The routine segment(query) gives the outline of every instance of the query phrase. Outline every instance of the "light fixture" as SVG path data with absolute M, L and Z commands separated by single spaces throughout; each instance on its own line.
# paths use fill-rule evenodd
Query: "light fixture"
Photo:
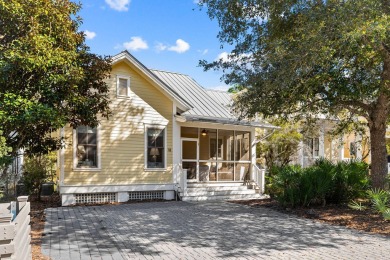
M 202 136 L 207 136 L 207 132 L 206 129 L 203 129 L 201 133 Z
M 154 147 L 152 149 L 151 147 L 150 154 L 153 158 L 155 161 L 156 159 L 156 158 L 159 154 L 160 156 L 158 148 Z

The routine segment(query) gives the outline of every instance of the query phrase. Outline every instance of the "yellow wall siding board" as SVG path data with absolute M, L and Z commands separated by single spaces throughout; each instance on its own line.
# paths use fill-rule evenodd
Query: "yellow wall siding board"
M 145 125 L 166 125 L 166 148 L 172 148 L 172 101 L 170 100 L 140 75 L 134 71 L 125 63 L 116 64 L 112 69 L 111 78 L 107 81 L 110 86 L 110 92 L 112 116 L 108 120 L 102 119 L 99 131 L 100 135 L 101 151 L 101 171 L 78 171 L 73 169 L 73 130 L 69 127 L 65 127 L 65 134 L 67 145 L 65 153 L 64 185 L 113 184 L 133 184 L 156 183 L 172 183 L 172 152 L 167 151 L 167 160 L 166 171 L 149 171 L 145 170 L 145 160 L 144 156 L 145 146 Z M 131 93 L 129 98 L 117 98 L 116 91 L 116 79 L 117 75 L 126 76 L 130 76 L 130 87 Z

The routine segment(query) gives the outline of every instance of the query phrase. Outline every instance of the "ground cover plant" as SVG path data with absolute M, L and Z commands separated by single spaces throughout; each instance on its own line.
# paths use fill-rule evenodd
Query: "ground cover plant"
M 305 168 L 294 165 L 290 165 L 282 167 L 274 167 L 270 170 L 267 187 L 269 195 L 275 199 L 283 206 L 291 207 L 317 205 L 319 204 L 324 205 L 328 203 L 338 203 L 347 202 L 363 195 L 369 186 L 368 164 L 358 161 L 341 162 L 333 163 L 325 159 L 320 159 L 313 166 Z

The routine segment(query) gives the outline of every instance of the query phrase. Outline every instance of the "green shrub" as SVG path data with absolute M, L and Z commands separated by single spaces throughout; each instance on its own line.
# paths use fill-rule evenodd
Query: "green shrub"
M 366 193 L 366 197 L 369 201 L 373 210 L 378 213 L 382 215 L 385 220 L 390 220 L 390 192 L 388 191 L 383 190 L 379 189 L 371 189 L 373 190 L 368 190 Z M 357 202 L 353 200 L 347 205 L 351 208 L 357 210 L 366 210 L 368 207 Z
M 359 196 L 368 188 L 368 168 L 367 164 L 357 161 L 333 163 L 324 159 L 320 159 L 313 166 L 306 168 L 302 168 L 298 166 L 272 167 L 268 179 L 269 182 L 267 191 L 283 205 L 292 207 L 299 206 L 308 206 L 314 204 L 324 204 L 328 202 L 338 203 L 350 200 Z
M 43 183 L 50 180 L 50 177 L 52 177 L 53 166 L 55 162 L 55 153 L 47 155 L 38 155 L 30 156 L 26 158 L 23 166 L 23 175 L 22 179 L 26 192 L 30 195 L 37 195 L 38 199 L 40 199 L 41 189 Z

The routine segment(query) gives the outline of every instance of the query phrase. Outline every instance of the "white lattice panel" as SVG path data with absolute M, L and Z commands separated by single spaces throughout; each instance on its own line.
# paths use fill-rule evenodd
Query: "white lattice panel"
M 116 193 L 88 193 L 84 194 L 75 194 L 76 204 L 84 204 L 103 203 L 109 203 L 116 202 Z
M 160 199 L 164 199 L 164 192 L 162 191 L 141 191 L 137 192 L 129 192 L 129 200 L 145 200 Z

